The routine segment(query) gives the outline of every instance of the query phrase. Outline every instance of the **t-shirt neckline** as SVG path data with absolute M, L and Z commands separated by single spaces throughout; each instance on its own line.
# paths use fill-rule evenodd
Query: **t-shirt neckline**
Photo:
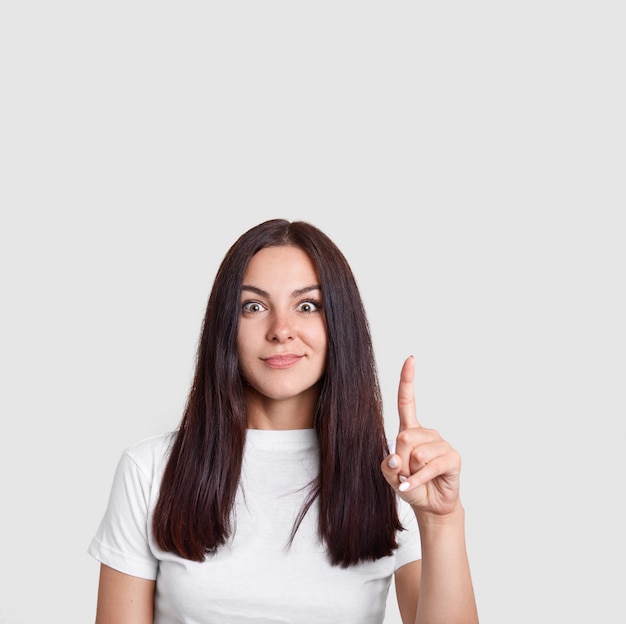
M 294 450 L 314 447 L 318 446 L 317 434 L 314 428 L 308 429 L 280 430 L 254 429 L 247 429 L 246 445 L 253 448 Z

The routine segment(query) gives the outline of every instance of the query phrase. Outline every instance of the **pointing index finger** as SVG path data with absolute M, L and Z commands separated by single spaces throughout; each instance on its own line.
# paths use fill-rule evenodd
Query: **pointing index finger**
M 414 375 L 415 363 L 414 356 L 411 356 L 405 360 L 402 368 L 398 390 L 398 409 L 400 425 L 398 430 L 403 431 L 410 428 L 415 428 L 420 426 L 416 416 L 416 405 L 414 393 Z

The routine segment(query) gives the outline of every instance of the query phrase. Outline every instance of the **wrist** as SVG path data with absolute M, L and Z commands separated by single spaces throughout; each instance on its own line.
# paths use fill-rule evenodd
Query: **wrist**
M 465 516 L 465 511 L 460 501 L 458 499 L 453 509 L 445 513 L 438 513 L 424 510 L 419 508 L 412 507 L 421 530 L 425 529 L 429 527 L 438 528 L 453 527 L 461 525 L 464 526 Z

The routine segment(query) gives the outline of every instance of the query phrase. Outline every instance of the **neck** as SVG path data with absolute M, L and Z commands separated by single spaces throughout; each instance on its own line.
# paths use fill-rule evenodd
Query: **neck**
M 246 392 L 248 428 L 253 429 L 283 430 L 306 429 L 313 428 L 315 411 L 319 392 L 310 392 L 283 400 L 271 399 L 260 394 L 251 388 L 247 388 Z

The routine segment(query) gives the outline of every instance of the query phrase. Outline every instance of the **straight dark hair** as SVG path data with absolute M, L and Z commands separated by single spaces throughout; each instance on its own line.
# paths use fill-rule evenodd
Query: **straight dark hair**
M 380 464 L 388 453 L 379 383 L 368 321 L 354 276 L 343 254 L 325 233 L 307 222 L 273 219 L 255 226 L 240 236 L 228 251 L 217 272 L 208 301 L 197 354 L 195 373 L 184 413 L 170 451 L 152 521 L 155 541 L 161 549 L 198 562 L 227 543 L 232 531 L 232 512 L 241 472 L 247 424 L 244 384 L 239 367 L 237 345 L 241 289 L 245 271 L 252 256 L 267 246 L 296 246 L 308 254 L 317 269 L 323 294 L 328 340 L 328 353 L 314 423 L 320 446 L 320 471 L 294 527 L 292 537 L 314 501 L 319 501 L 319 535 L 326 545 L 332 565 L 346 566 L 391 555 L 397 546 L 396 532 L 402 529 L 397 512 L 395 494 L 381 474 Z

